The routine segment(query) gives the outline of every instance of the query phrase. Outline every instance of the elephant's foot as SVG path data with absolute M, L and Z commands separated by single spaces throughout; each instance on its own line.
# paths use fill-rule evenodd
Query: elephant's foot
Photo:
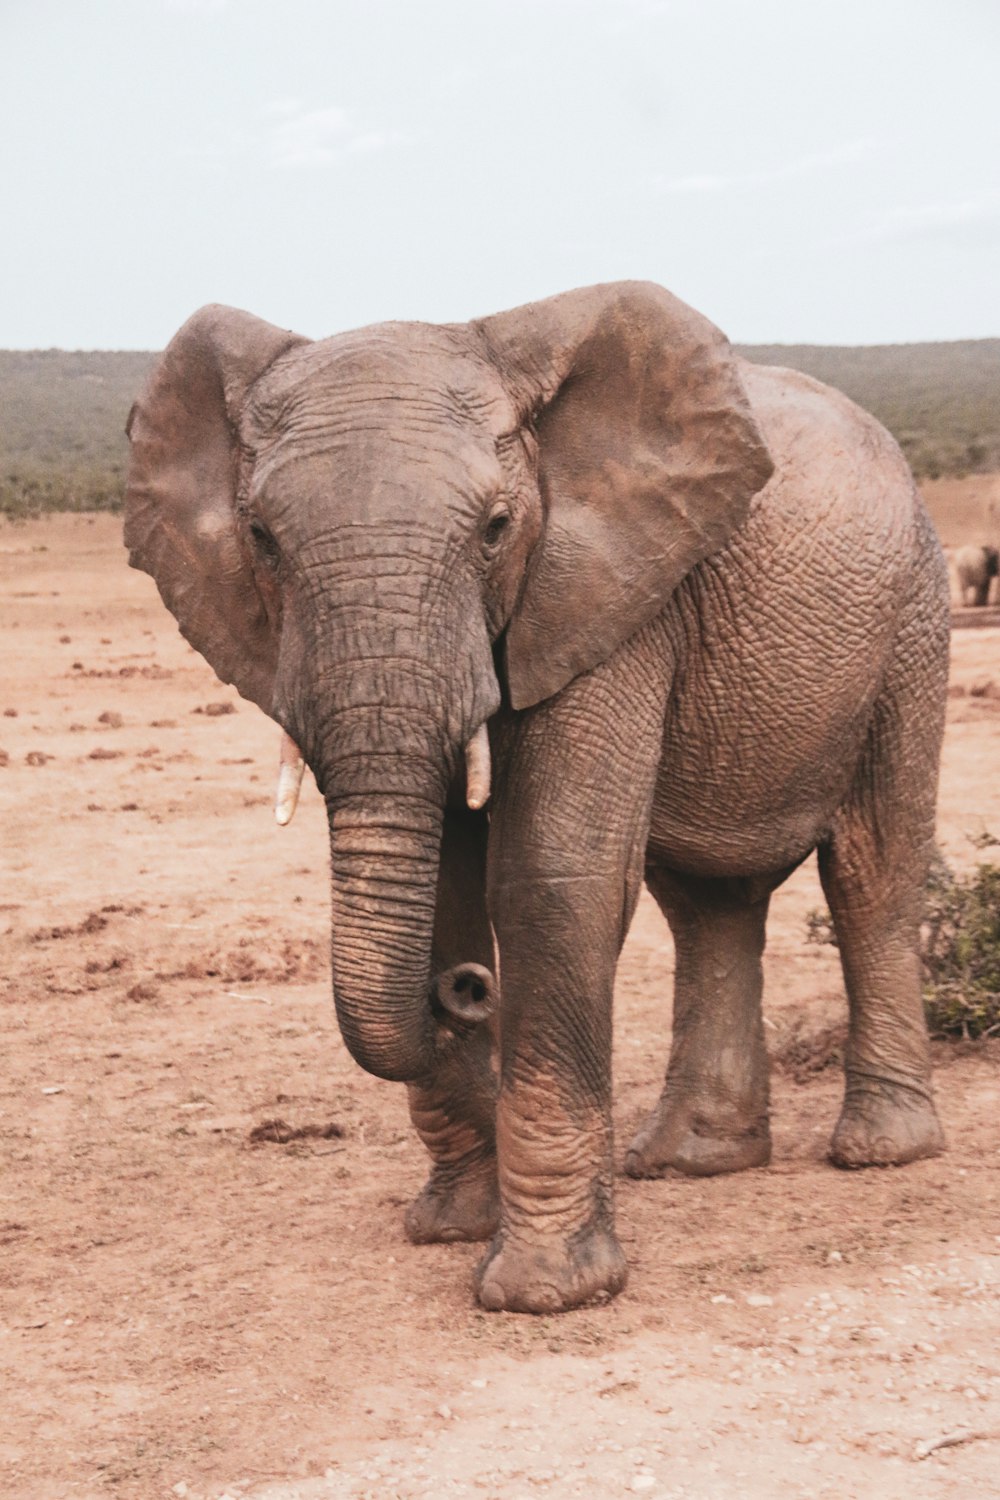
M 836 1166 L 849 1169 L 873 1166 L 896 1166 L 939 1154 L 945 1147 L 944 1133 L 931 1100 L 922 1090 L 866 1078 L 849 1080 L 845 1102 L 831 1142 L 830 1159 Z
M 766 1113 L 747 1113 L 746 1118 L 735 1114 L 730 1104 L 714 1112 L 702 1097 L 697 1107 L 660 1101 L 632 1140 L 625 1157 L 625 1172 L 633 1178 L 655 1178 L 672 1169 L 693 1176 L 717 1175 L 767 1165 L 771 1156 L 771 1137 Z
M 611 1228 L 588 1225 L 563 1242 L 531 1244 L 500 1234 L 477 1269 L 478 1300 L 486 1310 L 551 1314 L 615 1296 L 625 1285 L 628 1271 L 624 1254 Z
M 415 1244 L 488 1240 L 496 1233 L 499 1225 L 499 1198 L 496 1157 L 491 1154 L 457 1174 L 453 1168 L 435 1166 L 424 1188 L 408 1209 L 405 1218 L 405 1228 L 408 1238 Z

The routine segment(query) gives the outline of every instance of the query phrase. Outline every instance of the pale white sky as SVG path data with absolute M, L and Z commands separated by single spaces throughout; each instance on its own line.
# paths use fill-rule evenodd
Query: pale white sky
M 659 280 L 743 342 L 874 343 L 1000 335 L 1000 4 L 995 0 L 0 0 L 0 347 L 157 348 L 203 302 L 226 301 L 315 337 L 386 317 L 461 320 L 575 286 L 633 276 Z

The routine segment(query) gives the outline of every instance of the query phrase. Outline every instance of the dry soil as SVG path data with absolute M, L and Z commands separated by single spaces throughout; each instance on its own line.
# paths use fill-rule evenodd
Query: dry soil
M 3 931 L 0 1225 L 0 1494 L 22 1500 L 74 1497 L 488 1497 L 645 1495 L 680 1500 L 877 1497 L 886 1500 L 1000 1496 L 1000 1043 L 936 1046 L 936 1089 L 950 1144 L 946 1156 L 897 1171 L 840 1174 L 824 1161 L 842 1083 L 813 1041 L 845 1013 L 835 952 L 806 943 L 805 915 L 821 901 L 812 861 L 775 896 L 767 957 L 767 1028 L 775 1055 L 804 1035 L 804 1065 L 773 1070 L 775 1160 L 769 1169 L 707 1181 L 618 1182 L 618 1226 L 632 1267 L 627 1291 L 611 1305 L 543 1320 L 479 1312 L 469 1291 L 477 1247 L 411 1247 L 402 1236 L 402 1211 L 425 1175 L 400 1088 L 364 1076 L 344 1053 L 328 997 L 325 823 L 315 789 L 307 786 L 295 823 L 279 831 L 270 812 L 278 739 L 274 725 L 220 684 L 177 634 L 147 577 L 126 570 L 113 518 L 60 517 L 0 531 L 4 685 L 0 693 Z M 1000 681 L 1000 629 L 957 630 L 940 812 L 940 840 L 953 862 L 968 868 L 1000 821 L 1000 697 L 968 690 Z M 670 934 L 646 897 L 626 945 L 617 988 L 615 1110 L 620 1150 L 659 1090 L 669 1040 Z

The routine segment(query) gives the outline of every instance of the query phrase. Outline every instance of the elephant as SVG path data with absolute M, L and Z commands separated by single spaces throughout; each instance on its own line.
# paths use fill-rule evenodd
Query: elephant
M 981 607 L 988 604 L 991 581 L 1000 574 L 1000 549 L 988 545 L 970 544 L 957 549 L 953 559 L 958 587 L 959 601 L 963 606 L 969 604 Z
M 845 1096 L 829 1154 L 843 1168 L 906 1163 L 941 1150 L 920 988 L 918 940 L 943 725 L 949 620 L 943 555 L 903 458 L 887 432 L 840 394 L 797 372 L 742 363 L 716 326 L 654 283 L 620 282 L 580 289 L 462 324 L 389 322 L 315 341 L 217 304 L 193 314 L 161 355 L 130 415 L 125 537 L 132 565 L 150 572 L 188 642 L 284 731 L 278 821 L 287 821 L 304 759 L 324 799 L 330 841 L 332 992 L 347 1049 L 374 1076 L 406 1083 L 411 1119 L 430 1156 L 430 1177 L 404 1219 L 412 1242 L 487 1240 L 475 1287 L 485 1309 L 549 1313 L 613 1296 L 625 1285 L 626 1262 L 614 1228 L 611 1081 L 612 993 L 618 957 L 644 881 L 668 919 L 676 946 L 673 1041 L 661 1097 L 624 1156 L 632 1177 L 725 1173 L 769 1162 L 769 1064 L 762 1030 L 762 960 L 769 895 L 815 849 L 841 952 L 849 1009 Z

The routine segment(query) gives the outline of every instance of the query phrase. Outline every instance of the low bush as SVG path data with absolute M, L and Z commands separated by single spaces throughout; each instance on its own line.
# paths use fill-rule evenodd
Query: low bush
M 105 467 L 37 469 L 15 468 L 6 473 L 0 472 L 0 515 L 15 521 L 25 521 L 50 512 L 66 512 L 121 511 L 124 499 L 123 463 Z
M 928 881 L 926 911 L 921 936 L 924 1005 L 929 1031 L 933 1037 L 974 1039 L 1000 1035 L 1000 866 L 981 862 L 969 876 L 956 875 L 938 853 L 933 862 Z M 838 946 L 830 912 L 818 908 L 806 914 L 807 942 Z M 998 842 L 987 836 L 985 843 Z
M 924 1001 L 929 1029 L 933 1036 L 975 1038 L 1000 1034 L 1000 867 L 982 862 L 970 876 L 958 877 L 942 861 L 936 861 L 928 883 L 927 911 L 922 934 L 921 953 L 924 969 Z

